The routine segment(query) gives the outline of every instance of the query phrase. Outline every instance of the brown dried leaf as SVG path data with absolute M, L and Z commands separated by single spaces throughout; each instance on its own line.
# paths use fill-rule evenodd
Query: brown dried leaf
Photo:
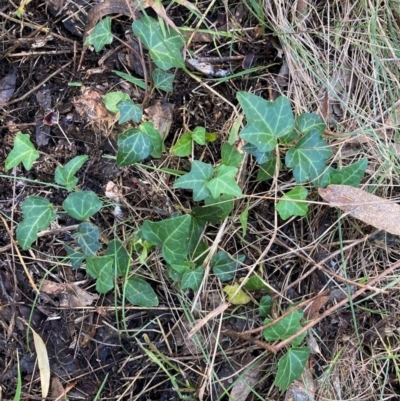
M 299 380 L 295 380 L 289 387 L 286 393 L 284 401 L 314 401 L 315 399 L 316 386 L 311 373 L 310 368 L 306 367 L 301 376 Z
M 157 103 L 144 110 L 147 114 L 150 121 L 153 122 L 154 126 L 160 133 L 161 137 L 165 139 L 168 134 L 170 128 L 172 123 L 173 117 L 174 105 L 170 103 L 166 102 L 162 103 L 158 101 Z
M 319 188 L 318 192 L 323 199 L 328 202 L 331 207 L 337 207 L 345 212 L 369 225 L 396 235 L 400 235 L 400 206 L 392 201 L 370 194 L 363 190 L 345 185 L 330 185 L 326 188 Z
M 0 79 L 0 105 L 5 105 L 10 99 L 13 95 L 15 91 L 16 79 L 16 74 L 14 71 Z
M 229 399 L 233 401 L 246 401 L 247 397 L 251 393 L 252 389 L 258 381 L 258 380 L 261 375 L 261 370 L 259 366 L 253 365 L 243 373 L 240 376 L 235 382 L 232 388 Z
M 99 92 L 93 89 L 87 88 L 82 89 L 82 95 L 72 100 L 73 105 L 74 105 L 77 112 L 83 119 L 88 120 L 103 120 L 109 118 L 111 118 L 111 114 L 108 112 L 103 103 L 103 95 Z

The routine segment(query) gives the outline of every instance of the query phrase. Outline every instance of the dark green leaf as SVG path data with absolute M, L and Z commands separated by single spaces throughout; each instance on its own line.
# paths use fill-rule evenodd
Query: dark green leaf
M 242 192 L 235 179 L 238 169 L 235 167 L 230 166 L 220 165 L 217 170 L 215 178 L 210 181 L 206 184 L 207 189 L 211 192 L 212 197 L 217 198 L 222 194 L 231 195 L 237 197 L 242 197 Z
M 24 218 L 22 222 L 18 226 L 16 232 L 17 240 L 22 249 L 25 250 L 29 249 L 33 242 L 36 241 L 38 232 L 47 229 L 52 221 L 56 218 L 56 214 L 53 205 L 45 199 L 37 196 L 30 196 L 22 202 L 22 211 Z
M 130 260 L 129 255 L 122 243 L 118 239 L 113 239 L 108 245 L 106 255 L 113 258 L 113 274 L 116 276 L 123 276 L 129 268 Z
M 269 288 L 262 279 L 257 275 L 253 275 L 245 282 L 244 287 L 246 290 L 251 291 L 270 290 L 270 286 Z
M 63 207 L 66 212 L 72 217 L 78 220 L 85 220 L 89 218 L 99 211 L 102 207 L 102 203 L 95 193 L 92 191 L 79 191 L 70 194 L 63 202 Z
M 92 33 L 88 36 L 84 43 L 85 46 L 93 45 L 96 52 L 101 51 L 106 44 L 111 44 L 113 40 L 113 36 L 111 32 L 111 18 L 107 16 L 107 17 L 98 22 L 94 28 Z
M 252 155 L 256 158 L 258 164 L 262 164 L 265 163 L 270 160 L 273 156 L 273 152 L 260 152 L 256 146 L 249 143 L 248 143 L 242 147 L 242 150 Z
M 321 139 L 319 131 L 313 130 L 308 133 L 294 146 L 290 148 L 285 157 L 285 162 L 287 167 L 293 168 L 293 174 L 296 182 L 300 184 L 309 181 L 313 180 L 323 173 L 325 168 L 327 159 L 332 156 L 332 151 L 327 143 Z
M 304 113 L 296 118 L 296 128 L 300 133 L 306 134 L 312 131 L 318 131 L 322 137 L 326 127 L 324 120 L 318 115 L 314 113 Z
M 86 223 L 80 223 L 77 229 L 77 233 L 71 236 L 77 239 L 78 243 L 82 249 L 83 253 L 86 255 L 96 255 L 96 253 L 101 247 L 99 240 L 100 233 L 98 227 L 92 224 L 84 222 Z
M 100 293 L 104 294 L 114 288 L 113 271 L 113 258 L 110 256 L 88 256 L 86 259 L 86 271 L 91 277 L 96 278 L 96 290 Z
M 115 92 L 110 92 L 105 95 L 103 101 L 107 110 L 108 110 L 113 113 L 117 113 L 120 111 L 119 110 L 117 106 L 120 102 L 131 100 L 130 99 L 129 95 L 123 92 L 119 91 L 113 91 Z
M 270 295 L 266 295 L 261 298 L 260 303 L 259 310 L 260 316 L 264 317 L 268 315 L 272 309 L 273 303 L 272 297 Z
M 80 268 L 85 256 L 83 253 L 77 251 L 65 244 L 63 244 L 65 250 L 66 250 L 68 257 L 70 260 L 72 268 L 76 270 L 76 269 Z
M 192 216 L 198 220 L 211 223 L 216 224 L 223 220 L 230 214 L 233 209 L 234 205 L 233 198 L 231 195 L 222 195 L 216 199 L 211 196 L 207 197 L 204 202 L 205 202 L 205 206 L 196 207 L 192 209 Z
M 204 262 L 207 256 L 208 256 L 209 248 L 208 244 L 204 241 L 200 241 L 194 251 L 191 255 L 191 260 L 196 262 L 197 265 L 202 265 Z
M 114 73 L 128 82 L 129 82 L 145 90 L 147 89 L 147 86 L 143 79 L 139 79 L 134 77 L 129 74 L 119 71 L 115 70 L 111 71 Z
M 338 170 L 334 169 L 329 169 L 329 184 L 347 185 L 355 187 L 359 186 L 364 175 L 368 164 L 368 159 L 363 158 L 358 161 L 348 166 Z
M 184 43 L 179 34 L 171 29 L 167 32 L 163 32 L 158 21 L 150 17 L 146 16 L 133 22 L 132 27 L 133 32 L 137 35 L 145 46 L 149 51 L 152 59 L 157 66 L 163 70 L 167 70 L 174 67 L 183 68 L 185 65 L 182 54 L 182 48 Z
M 135 128 L 133 128 L 126 131 L 118 137 L 118 143 L 117 164 L 120 166 L 127 166 L 139 162 L 146 158 L 150 155 L 154 148 L 153 143 L 151 139 L 147 134 L 140 130 Z
M 229 281 L 233 279 L 237 270 L 239 266 L 238 262 L 230 258 L 228 254 L 223 251 L 220 251 L 213 255 L 211 260 L 211 264 L 213 273 L 222 281 Z
M 308 347 L 300 347 L 298 348 L 293 348 L 289 349 L 288 353 L 282 357 L 280 359 L 278 363 L 278 369 L 274 383 L 280 390 L 282 392 L 286 391 L 290 385 L 293 381 L 300 377 L 303 372 L 309 357 L 310 351 Z
M 193 132 L 192 134 L 192 138 L 197 144 L 202 146 L 205 145 L 206 141 L 206 131 L 204 127 L 196 127 Z
M 144 279 L 137 277 L 133 277 L 128 279 L 124 286 L 126 299 L 133 305 L 135 305 L 147 308 L 158 306 L 159 301 L 157 296 L 153 289 Z
M 72 160 L 71 160 L 63 167 L 57 166 L 55 173 L 55 180 L 57 184 L 64 185 L 70 192 L 77 185 L 78 179 L 74 175 L 83 165 L 88 159 L 87 155 L 75 156 Z
M 222 147 L 221 152 L 222 164 L 229 166 L 238 167 L 242 161 L 243 159 L 243 154 L 239 153 L 235 147 L 226 142 L 225 142 Z
M 203 200 L 208 197 L 211 193 L 207 186 L 213 175 L 213 169 L 211 165 L 200 161 L 193 161 L 191 167 L 191 171 L 177 179 L 174 184 L 174 188 L 193 189 L 193 201 L 199 201 Z
M 249 204 L 250 198 L 249 198 L 246 204 L 246 206 L 244 210 L 242 212 L 239 217 L 239 220 L 241 224 L 242 230 L 242 236 L 243 238 L 246 237 L 248 224 L 248 220 Z
M 205 223 L 194 218 L 192 218 L 190 227 L 189 231 L 188 248 L 188 254 L 191 254 L 196 248 L 202 235 L 203 230 L 205 225 Z
M 131 120 L 132 120 L 137 123 L 139 123 L 141 119 L 143 112 L 141 107 L 129 99 L 130 100 L 126 100 L 119 102 L 116 106 L 120 113 L 120 116 L 118 122 L 119 124 L 123 124 Z
M 175 217 L 158 222 L 145 221 L 142 226 L 142 237 L 153 245 L 162 245 L 162 253 L 165 260 L 169 265 L 178 264 L 185 260 L 188 254 L 188 246 L 189 232 L 192 218 L 188 215 L 182 215 L 184 216 Z
M 276 206 L 276 209 L 283 220 L 285 220 L 293 216 L 305 216 L 308 211 L 308 206 L 306 202 L 302 202 L 307 198 L 308 191 L 305 187 L 298 186 L 283 195 L 281 199 Z
M 257 180 L 260 181 L 266 181 L 272 179 L 275 173 L 276 165 L 276 157 L 273 157 L 272 159 L 264 163 L 260 164 L 259 169 L 257 175 Z
M 192 289 L 193 291 L 197 291 L 200 287 L 202 280 L 204 276 L 204 268 L 201 266 L 193 270 L 191 270 L 184 273 L 182 277 L 181 286 L 181 290 Z
M 171 92 L 173 91 L 173 87 L 174 75 L 170 73 L 168 73 L 158 68 L 154 70 L 152 74 L 153 80 L 155 87 L 166 92 Z
M 139 126 L 139 130 L 146 134 L 151 140 L 152 141 L 153 149 L 150 154 L 151 156 L 155 158 L 159 158 L 162 156 L 163 148 L 163 141 L 162 137 L 160 133 L 156 128 L 155 130 L 153 123 L 151 122 L 144 122 Z
M 14 140 L 14 147 L 8 155 L 5 161 L 5 170 L 7 171 L 14 167 L 18 166 L 22 162 L 26 170 L 30 170 L 32 167 L 35 160 L 39 158 L 39 153 L 34 146 L 30 140 L 30 136 L 28 134 L 24 134 L 18 133 Z
M 189 156 L 192 152 L 192 134 L 193 133 L 190 132 L 183 134 L 178 140 L 170 149 L 170 153 L 175 155 L 179 157 L 185 157 Z
M 183 274 L 192 269 L 194 269 L 194 263 L 190 261 L 183 261 L 182 263 L 170 265 L 170 267 L 180 275 L 179 281 L 183 275 Z

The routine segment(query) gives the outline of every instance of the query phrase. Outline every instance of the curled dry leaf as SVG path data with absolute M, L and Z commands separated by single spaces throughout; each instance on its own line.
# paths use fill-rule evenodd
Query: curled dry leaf
M 149 119 L 153 124 L 155 128 L 159 131 L 161 137 L 165 139 L 168 134 L 170 128 L 173 120 L 174 105 L 170 103 L 166 102 L 158 102 L 146 109 L 144 109 Z
M 400 206 L 392 201 L 370 194 L 363 190 L 345 185 L 330 185 L 325 188 L 319 188 L 318 192 L 323 199 L 328 202 L 331 207 L 337 207 L 354 217 L 374 227 L 396 235 L 400 235 Z
M 103 95 L 96 90 L 88 88 L 83 88 L 81 96 L 74 98 L 72 102 L 78 114 L 85 120 L 103 120 L 108 118 L 112 118 L 111 113 L 108 112 L 103 103 Z

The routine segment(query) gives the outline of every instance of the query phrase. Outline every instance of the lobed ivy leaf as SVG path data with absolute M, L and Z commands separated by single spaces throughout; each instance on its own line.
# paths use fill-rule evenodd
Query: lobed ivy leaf
M 72 160 L 71 160 L 63 167 L 57 166 L 55 173 L 55 179 L 56 183 L 60 185 L 64 185 L 67 189 L 67 190 L 72 191 L 78 182 L 78 178 L 74 176 L 76 173 L 83 165 L 88 159 L 87 155 L 75 156 Z
M 101 209 L 103 205 L 101 201 L 93 191 L 79 191 L 70 194 L 63 202 L 63 207 L 66 212 L 72 217 L 78 220 L 86 220 L 92 216 L 96 213 Z
M 238 270 L 239 265 L 238 261 L 231 259 L 227 253 L 223 251 L 220 251 L 213 255 L 211 261 L 211 265 L 213 273 L 222 281 L 229 281 L 233 279 L 235 275 L 237 268 Z
M 193 291 L 197 291 L 199 289 L 204 276 L 204 268 L 201 266 L 193 270 L 189 270 L 184 273 L 182 277 L 181 284 L 181 290 L 192 289 Z
M 124 293 L 127 300 L 133 305 L 135 305 L 148 308 L 158 306 L 159 303 L 158 298 L 152 287 L 143 279 L 138 277 L 130 277 L 126 282 L 124 286 Z
M 264 295 L 260 300 L 259 310 L 260 316 L 264 317 L 268 315 L 272 309 L 273 303 L 272 297 L 269 295 Z
M 23 134 L 19 133 L 15 136 L 13 149 L 11 151 L 8 155 L 5 161 L 5 170 L 7 171 L 14 167 L 18 166 L 22 161 L 22 163 L 26 170 L 30 170 L 32 168 L 33 164 L 39 157 L 39 153 L 34 146 L 30 140 L 30 136 L 27 134 Z
M 323 173 L 326 165 L 326 161 L 332 156 L 332 151 L 327 143 L 321 138 L 318 130 L 311 130 L 294 146 L 290 148 L 285 157 L 285 163 L 287 167 L 293 168 L 293 174 L 296 182 L 300 184 L 309 181 L 313 180 Z
M 264 153 L 273 150 L 277 144 L 277 139 L 292 132 L 294 128 L 294 118 L 290 103 L 286 97 L 280 96 L 273 102 L 269 102 L 262 98 L 251 93 L 241 91 L 237 93 L 237 98 L 247 118 L 247 126 L 240 132 L 240 137 L 247 142 L 256 146 L 259 152 Z
M 153 142 L 149 136 L 144 132 L 139 129 L 133 128 L 128 130 L 118 137 L 118 141 L 117 164 L 120 166 L 127 166 L 138 162 L 146 158 L 150 155 L 154 148 Z
M 108 245 L 107 250 L 105 255 L 112 257 L 113 261 L 113 276 L 123 276 L 129 268 L 130 260 L 129 255 L 122 243 L 118 239 L 113 239 Z
M 144 45 L 149 51 L 152 59 L 157 66 L 163 70 L 168 70 L 173 67 L 182 68 L 185 66 L 184 60 L 182 54 L 182 50 L 184 43 L 182 39 L 178 33 L 172 30 L 165 32 L 162 30 L 159 22 L 151 17 L 146 16 L 137 20 L 132 23 L 132 30 L 140 39 Z
M 107 16 L 107 17 L 99 21 L 94 28 L 91 34 L 87 38 L 84 43 L 85 47 L 86 46 L 94 45 L 93 46 L 96 52 L 101 51 L 105 45 L 111 44 L 113 40 L 113 36 L 111 32 L 111 18 Z
M 234 207 L 233 196 L 224 194 L 214 199 L 211 195 L 204 200 L 205 206 L 194 207 L 192 210 L 192 216 L 200 221 L 216 224 L 222 221 L 230 214 Z
M 174 188 L 193 189 L 193 201 L 200 201 L 206 199 L 211 193 L 209 189 L 208 190 L 208 185 L 213 175 L 213 169 L 211 165 L 200 161 L 193 161 L 191 167 L 191 171 L 177 179 L 174 184 Z
M 223 164 L 227 166 L 238 167 L 242 161 L 244 156 L 240 153 L 237 150 L 234 146 L 229 144 L 230 143 L 225 142 L 222 147 L 221 151 L 221 155 L 222 163 Z
M 296 310 L 288 315 L 284 318 L 274 325 L 267 328 L 262 332 L 266 341 L 271 341 L 284 340 L 290 337 L 298 332 L 302 327 L 300 322 L 303 316 L 302 310 Z M 292 343 L 295 346 L 300 344 L 303 340 L 306 334 L 306 332 L 295 339 Z M 274 321 L 270 319 L 266 319 L 263 324 L 268 324 Z
M 275 379 L 274 383 L 280 390 L 282 392 L 286 391 L 290 385 L 293 381 L 300 377 L 303 372 L 307 362 L 310 355 L 310 351 L 308 347 L 299 347 L 297 348 L 290 348 L 286 355 L 280 358 L 278 365 L 278 370 Z
M 276 208 L 281 218 L 285 220 L 293 216 L 305 216 L 308 211 L 308 204 L 305 202 L 301 202 L 306 199 L 308 194 L 308 190 L 301 186 L 297 186 L 282 196 L 281 200 L 277 203 Z
M 178 264 L 176 263 L 169 265 L 175 272 L 179 274 L 179 277 L 177 281 L 181 280 L 183 275 L 187 272 L 195 268 L 195 266 L 193 262 L 189 261 L 184 261 Z
M 202 146 L 205 145 L 206 141 L 206 129 L 203 127 L 197 127 L 193 130 L 192 137 L 193 141 Z
M 192 135 L 191 131 L 187 133 L 183 134 L 178 140 L 170 149 L 170 153 L 175 155 L 179 157 L 185 157 L 189 156 L 192 152 L 193 144 Z
M 231 195 L 237 197 L 242 197 L 242 192 L 235 179 L 235 177 L 238 171 L 238 168 L 230 166 L 220 165 L 217 170 L 215 179 L 214 178 L 206 184 L 206 187 L 214 198 L 218 198 L 222 194 Z
M 326 126 L 325 122 L 322 117 L 314 113 L 303 113 L 296 118 L 295 126 L 298 131 L 304 134 L 306 134 L 312 131 L 318 131 L 322 137 L 324 133 Z
M 162 136 L 161 135 L 159 131 L 155 128 L 152 122 L 144 122 L 139 126 L 139 130 L 146 134 L 151 140 L 152 142 L 153 148 L 150 154 L 152 157 L 156 158 L 160 158 L 162 155 L 163 149 L 164 149 Z
M 265 283 L 265 281 L 260 278 L 257 274 L 250 276 L 249 279 L 244 283 L 244 288 L 249 291 L 253 291 L 272 290 Z
M 80 268 L 82 263 L 85 258 L 85 255 L 81 252 L 77 251 L 66 244 L 62 244 L 67 253 L 69 259 L 71 263 L 72 268 L 75 270 Z
M 143 112 L 141 107 L 133 102 L 133 101 L 129 99 L 130 100 L 126 100 L 119 102 L 116 106 L 116 107 L 119 111 L 120 115 L 118 122 L 119 124 L 123 124 L 131 120 L 137 123 L 139 123 L 141 120 Z
M 154 86 L 158 89 L 162 90 L 166 92 L 171 92 L 173 91 L 173 87 L 174 75 L 170 73 L 164 71 L 158 68 L 157 68 L 153 71 L 152 75 Z
M 107 109 L 108 110 L 113 113 L 118 113 L 119 111 L 117 105 L 122 102 L 130 100 L 130 99 L 129 95 L 123 92 L 119 91 L 114 91 L 106 94 L 103 99 L 104 104 Z
M 96 255 L 96 253 L 101 247 L 99 240 L 100 233 L 98 227 L 90 223 L 80 223 L 76 233 L 71 236 L 77 239 L 77 241 L 82 250 L 85 255 Z
M 17 228 L 16 233 L 17 240 L 22 249 L 25 250 L 29 249 L 32 243 L 36 241 L 38 232 L 47 229 L 52 221 L 57 217 L 52 203 L 43 198 L 36 196 L 31 196 L 24 200 L 21 207 L 24 218 L 22 222 L 20 222 Z
M 154 245 L 161 245 L 163 257 L 168 264 L 178 264 L 185 260 L 188 254 L 188 241 L 192 217 L 188 215 L 178 216 L 157 222 L 153 222 L 146 220 L 143 224 L 141 230 L 141 234 L 145 240 Z
M 105 294 L 109 291 L 114 288 L 113 271 L 113 258 L 110 256 L 88 256 L 86 259 L 86 271 L 91 277 L 96 278 L 96 290 L 100 293 Z

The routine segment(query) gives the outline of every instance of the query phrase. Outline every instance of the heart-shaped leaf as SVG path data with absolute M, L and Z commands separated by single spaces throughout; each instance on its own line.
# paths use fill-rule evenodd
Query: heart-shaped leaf
M 63 246 L 66 251 L 72 267 L 75 270 L 81 267 L 82 263 L 85 258 L 85 255 L 81 252 L 79 252 L 75 250 L 69 246 L 65 244 L 63 244 Z
M 237 270 L 239 266 L 238 262 L 230 258 L 230 257 L 225 251 L 220 251 L 213 255 L 211 260 L 211 264 L 213 273 L 222 281 L 229 281 L 233 279 Z
M 22 202 L 22 210 L 24 218 L 22 222 L 18 226 L 16 232 L 17 240 L 22 249 L 25 250 L 29 249 L 33 242 L 36 241 L 38 232 L 47 229 L 52 221 L 57 217 L 52 203 L 43 198 L 36 196 L 30 196 Z
M 107 248 L 106 255 L 113 258 L 113 274 L 117 276 L 123 276 L 126 272 L 129 267 L 130 260 L 129 255 L 122 243 L 119 240 L 115 239 L 109 243 Z
M 149 156 L 153 150 L 154 146 L 152 141 L 150 137 L 144 132 L 139 129 L 132 128 L 126 131 L 118 137 L 118 143 L 117 164 L 120 166 L 127 166 L 141 161 Z
M 290 148 L 285 157 L 285 163 L 287 167 L 293 168 L 293 174 L 296 181 L 299 184 L 314 180 L 316 178 L 322 173 L 326 167 L 326 162 L 332 155 L 332 151 L 328 144 L 320 137 L 320 132 L 316 130 L 311 130 L 294 146 Z
M 302 202 L 307 198 L 308 191 L 305 187 L 297 186 L 282 196 L 281 200 L 280 200 L 276 206 L 276 209 L 283 220 L 285 220 L 293 216 L 305 216 L 308 211 L 308 206 L 306 202 Z
M 86 222 L 79 224 L 76 233 L 71 236 L 76 239 L 82 250 L 85 255 L 96 255 L 96 253 L 101 247 L 99 240 L 100 233 L 98 227 L 92 224 Z
M 170 73 L 168 73 L 158 68 L 154 70 L 152 74 L 153 80 L 155 87 L 166 92 L 171 92 L 173 91 L 173 87 L 174 75 Z
M 193 133 L 190 132 L 183 134 L 178 140 L 170 149 L 170 153 L 175 155 L 179 157 L 185 157 L 189 156 L 192 152 L 193 142 L 192 138 L 192 134 Z
M 259 310 L 260 316 L 264 317 L 268 315 L 272 309 L 273 303 L 272 297 L 269 295 L 264 295 L 260 300 Z
M 192 137 L 193 141 L 202 146 L 203 145 L 206 143 L 206 129 L 203 127 L 197 127 L 193 130 Z
M 139 130 L 146 134 L 151 140 L 152 142 L 153 148 L 150 154 L 152 157 L 156 158 L 160 158 L 162 155 L 163 149 L 164 149 L 162 136 L 161 135 L 159 131 L 155 128 L 152 122 L 144 122 L 139 126 Z
M 130 277 L 126 282 L 124 286 L 125 296 L 132 305 L 136 305 L 142 307 L 149 308 L 153 307 L 158 306 L 159 301 L 157 296 L 153 289 L 144 279 L 137 277 Z
M 113 258 L 110 256 L 88 256 L 86 259 L 86 271 L 91 277 L 96 278 L 96 290 L 100 293 L 104 294 L 114 288 L 113 271 Z
M 137 123 L 139 123 L 141 119 L 143 112 L 141 107 L 133 102 L 133 101 L 129 99 L 130 100 L 126 100 L 119 102 L 116 106 L 120 113 L 120 116 L 118 122 L 119 124 L 123 124 L 131 120 L 132 120 Z
M 101 51 L 106 44 L 111 44 L 113 40 L 113 36 L 111 32 L 111 18 L 107 16 L 107 17 L 98 22 L 94 28 L 92 32 L 87 38 L 84 43 L 85 46 L 93 45 L 96 52 Z
M 200 287 L 202 280 L 204 276 L 204 268 L 201 266 L 193 270 L 189 270 L 184 273 L 182 277 L 181 284 L 181 290 L 192 289 L 193 291 L 197 291 Z
M 162 253 L 166 262 L 171 265 L 175 263 L 178 264 L 185 260 L 188 254 L 188 244 L 189 232 L 192 218 L 188 215 L 182 215 L 184 216 L 175 217 L 158 222 L 152 222 L 147 220 L 142 224 L 141 233 L 144 239 L 154 245 L 162 245 Z
M 70 192 L 77 185 L 78 179 L 74 175 L 83 165 L 88 159 L 87 155 L 75 156 L 72 160 L 71 160 L 63 167 L 57 166 L 55 173 L 55 180 L 57 184 L 64 185 Z
M 35 160 L 39 158 L 39 153 L 34 146 L 30 140 L 30 136 L 27 134 L 22 134 L 18 133 L 14 140 L 14 147 L 8 155 L 5 162 L 5 170 L 7 171 L 14 167 L 18 166 L 22 162 L 26 170 L 30 170 L 32 167 Z
M 105 95 L 103 100 L 104 104 L 107 109 L 108 110 L 113 113 L 118 113 L 119 111 L 117 105 L 122 102 L 130 100 L 130 99 L 129 95 L 123 92 L 119 91 L 112 91 L 114 92 L 110 92 Z
M 63 202 L 63 207 L 66 212 L 72 217 L 78 220 L 85 220 L 89 218 L 99 211 L 102 207 L 102 203 L 95 193 L 92 191 L 79 191 L 70 194 Z
M 224 291 L 227 295 L 227 300 L 234 305 L 243 305 L 249 303 L 251 300 L 250 296 L 245 293 L 242 289 L 238 290 L 240 284 L 236 283 L 234 284 L 223 287 L 223 293 Z

